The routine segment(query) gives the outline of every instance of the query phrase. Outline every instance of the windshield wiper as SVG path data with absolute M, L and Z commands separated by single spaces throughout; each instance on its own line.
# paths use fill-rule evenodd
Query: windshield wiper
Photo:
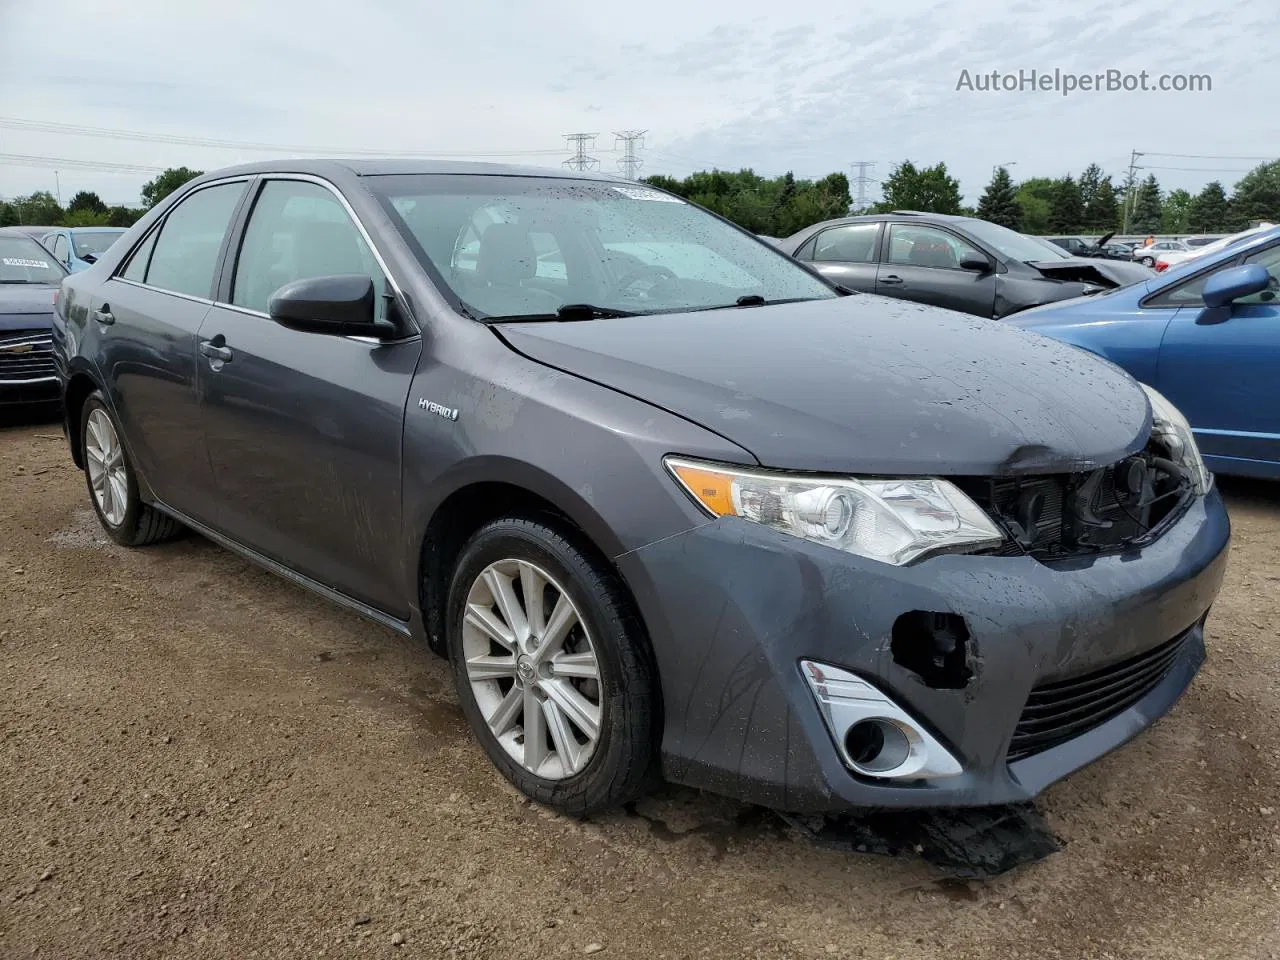
M 509 315 L 503 316 L 489 316 L 484 319 L 488 322 L 515 322 L 556 321 L 569 322 L 616 318 L 631 317 L 640 315 L 634 312 L 582 303 L 561 305 L 555 313 Z

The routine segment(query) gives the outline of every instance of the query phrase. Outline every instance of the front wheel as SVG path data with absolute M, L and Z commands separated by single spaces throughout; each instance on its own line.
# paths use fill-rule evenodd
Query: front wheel
M 81 415 L 81 449 L 84 455 L 86 480 L 93 508 L 103 529 L 115 542 L 124 546 L 140 546 L 172 538 L 182 530 L 178 522 L 141 501 L 136 476 L 121 439 L 121 432 L 100 391 L 96 391 L 87 399 Z
M 654 754 L 656 702 L 654 675 L 642 634 L 615 574 L 578 547 L 558 526 L 541 518 L 511 517 L 491 522 L 476 533 L 461 551 L 449 591 L 447 641 L 459 696 L 465 715 L 491 760 L 511 783 L 531 798 L 568 814 L 584 815 L 636 799 L 648 781 Z
M 1155 262 L 1154 258 L 1150 257 L 1143 257 L 1141 261 L 1142 264 L 1149 267 L 1153 267 Z

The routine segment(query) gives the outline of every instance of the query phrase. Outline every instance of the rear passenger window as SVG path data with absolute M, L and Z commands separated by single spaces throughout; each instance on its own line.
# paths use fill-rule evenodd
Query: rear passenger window
M 159 233 L 154 230 L 145 241 L 134 252 L 121 276 L 126 279 L 140 283 L 144 282 L 152 251 Z
M 271 296 L 281 287 L 296 280 L 344 274 L 363 274 L 372 278 L 379 293 L 384 289 L 384 277 L 366 242 L 337 197 L 325 187 L 306 181 L 270 180 L 264 184 L 249 219 L 237 262 L 231 301 L 236 305 L 266 314 Z
M 879 222 L 871 222 L 836 227 L 825 231 L 817 237 L 812 257 L 813 262 L 870 263 L 874 261 L 875 246 L 879 229 Z
M 145 276 L 146 284 L 165 290 L 202 298 L 211 298 L 221 245 L 244 189 L 244 183 L 230 183 L 204 188 L 183 200 L 170 212 L 160 230 Z

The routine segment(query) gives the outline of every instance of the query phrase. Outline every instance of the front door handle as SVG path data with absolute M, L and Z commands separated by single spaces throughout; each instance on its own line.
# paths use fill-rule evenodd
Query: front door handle
M 232 351 L 221 343 L 213 341 L 202 341 L 199 346 L 200 352 L 205 356 L 213 360 L 224 362 L 229 362 L 233 359 L 233 355 Z M 222 340 L 219 336 L 216 340 Z
M 902 278 L 896 275 L 889 275 L 878 279 L 880 283 L 888 285 L 902 285 L 904 282 Z
M 93 319 L 100 324 L 105 325 L 110 325 L 114 323 L 115 319 L 107 304 L 104 304 L 93 312 Z

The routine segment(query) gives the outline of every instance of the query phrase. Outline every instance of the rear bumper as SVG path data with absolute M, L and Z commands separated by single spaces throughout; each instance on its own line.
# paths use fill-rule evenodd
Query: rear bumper
M 664 774 L 674 781 L 794 812 L 831 812 L 863 807 L 971 806 L 1022 801 L 1135 736 L 1167 711 L 1188 686 L 1204 658 L 1203 620 L 1221 587 L 1231 533 L 1225 508 L 1216 490 L 1200 500 L 1160 539 L 1139 551 L 1054 568 L 1027 558 L 941 556 L 902 568 L 861 560 L 734 519 L 721 519 L 619 558 L 620 568 L 636 595 L 652 638 L 663 688 L 665 726 L 662 747 Z M 802 658 L 829 664 L 871 681 L 940 741 L 964 768 L 959 776 L 912 782 L 879 781 L 856 776 L 845 766 L 799 668 Z M 1164 671 L 1136 702 L 1049 749 L 1010 762 L 1009 749 L 1032 689 L 1105 670 L 1183 635 L 1184 640 Z M 960 689 L 939 689 L 896 660 L 891 646 L 895 621 L 914 610 L 957 614 L 969 629 L 968 664 L 974 676 Z

